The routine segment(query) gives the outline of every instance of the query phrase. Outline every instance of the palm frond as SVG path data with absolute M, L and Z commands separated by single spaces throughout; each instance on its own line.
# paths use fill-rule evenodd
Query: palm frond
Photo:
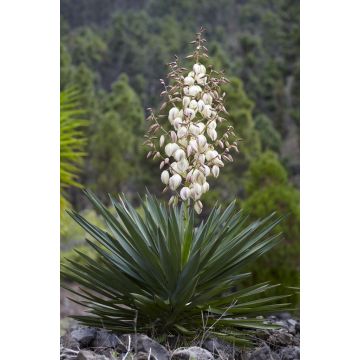
M 74 89 L 69 89 L 61 92 L 60 95 L 60 185 L 61 207 L 62 210 L 69 205 L 66 199 L 66 189 L 71 186 L 81 187 L 81 185 L 78 181 L 78 177 L 83 158 L 86 155 L 84 151 L 86 140 L 83 133 L 82 128 L 87 125 L 87 121 L 83 119 L 84 111 L 79 108 L 78 92 Z

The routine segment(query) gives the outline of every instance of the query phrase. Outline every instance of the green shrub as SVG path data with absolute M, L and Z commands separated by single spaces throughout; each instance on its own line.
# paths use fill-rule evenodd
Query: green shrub
M 284 217 L 283 221 L 273 230 L 281 232 L 284 239 L 280 246 L 276 247 L 269 256 L 261 258 L 256 265 L 250 267 L 249 269 L 253 274 L 255 281 L 262 281 L 265 279 L 280 283 L 286 286 L 299 287 L 299 262 L 300 250 L 299 239 L 300 235 L 299 230 L 300 215 L 299 202 L 299 191 L 295 187 L 288 183 L 286 171 L 277 159 L 275 154 L 267 152 L 251 164 L 249 171 L 247 175 L 246 187 L 249 197 L 242 204 L 243 209 L 248 213 L 253 220 L 263 217 L 275 210 Z
M 281 144 L 281 137 L 280 133 L 276 130 L 271 121 L 269 117 L 264 114 L 260 114 L 255 117 L 255 128 L 258 130 L 263 150 L 271 150 L 277 152 L 279 152 Z
M 247 196 L 251 196 L 254 192 L 269 186 L 274 185 L 286 185 L 288 182 L 288 177 L 287 173 L 285 169 L 279 161 L 277 155 L 270 151 L 268 151 L 261 154 L 256 160 L 252 161 L 247 172 L 245 176 L 245 188 Z
M 264 297 L 254 301 L 253 297 L 274 287 L 267 282 L 247 287 L 242 286 L 243 282 L 250 274 L 243 272 L 244 267 L 269 250 L 279 242 L 279 235 L 269 235 L 281 221 L 272 215 L 249 224 L 242 211 L 236 212 L 234 202 L 224 210 L 219 207 L 213 209 L 207 219 L 196 226 L 193 211 L 184 207 L 166 207 L 149 194 L 142 202 L 143 217 L 125 200 L 116 201 L 110 198 L 117 213 L 117 218 L 92 194 L 87 192 L 87 196 L 106 221 L 108 231 L 103 231 L 75 212 L 70 212 L 73 219 L 94 239 L 88 243 L 98 252 L 99 260 L 95 261 L 83 253 L 79 252 L 83 262 L 69 260 L 62 266 L 62 279 L 78 282 L 85 291 L 77 294 L 82 298 L 81 304 L 88 308 L 90 315 L 73 317 L 85 325 L 106 328 L 113 331 L 128 332 L 136 331 L 159 335 L 171 333 L 194 337 L 203 327 L 205 336 L 212 335 L 240 344 L 249 344 L 253 329 L 272 327 L 256 316 L 284 308 L 287 304 L 277 302 L 286 296 Z

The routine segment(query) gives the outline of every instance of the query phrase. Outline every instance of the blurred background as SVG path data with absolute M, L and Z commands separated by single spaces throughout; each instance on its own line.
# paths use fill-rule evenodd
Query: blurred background
M 211 190 L 204 198 L 204 217 L 215 202 L 228 203 L 236 196 L 240 207 L 245 209 L 253 219 L 265 216 L 274 211 L 287 216 L 277 230 L 283 231 L 283 242 L 249 269 L 254 273 L 253 281 L 270 281 L 294 288 L 299 286 L 299 57 L 299 1 L 292 0 L 61 0 L 61 188 L 62 200 L 61 233 L 61 257 L 76 259 L 75 247 L 95 256 L 85 242 L 85 235 L 63 210 L 71 207 L 84 215 L 93 223 L 103 226 L 102 222 L 82 196 L 80 186 L 90 188 L 106 202 L 108 193 L 115 194 L 123 192 L 136 206 L 138 194 L 143 195 L 146 188 L 166 200 L 169 196 L 163 196 L 158 162 L 146 160 L 146 149 L 142 146 L 146 125 L 147 107 L 158 109 L 161 99 L 160 77 L 166 79 L 167 63 L 173 60 L 176 54 L 182 59 L 193 50 L 189 43 L 201 26 L 205 27 L 210 59 L 216 70 L 224 69 L 230 82 L 224 89 L 227 94 L 225 103 L 235 130 L 243 139 L 240 151 L 233 164 L 227 164 L 217 180 L 211 179 Z M 71 306 L 62 292 L 62 317 L 80 310 Z

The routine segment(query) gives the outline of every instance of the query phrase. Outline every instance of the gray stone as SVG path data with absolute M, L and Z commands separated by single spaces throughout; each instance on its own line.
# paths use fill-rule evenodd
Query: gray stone
M 138 352 L 138 353 L 134 355 L 131 359 L 134 360 L 161 360 L 156 358 L 153 355 L 152 356 L 151 354 L 149 359 L 149 354 L 144 352 Z
M 222 359 L 232 360 L 234 359 L 236 354 L 238 354 L 238 349 L 234 346 L 219 339 L 215 338 L 210 338 L 212 339 L 208 339 L 203 343 L 202 347 L 207 350 L 212 354 L 216 355 Z
M 297 346 L 287 346 L 289 347 L 282 348 L 278 353 L 280 357 L 281 360 L 299 360 L 300 358 L 300 348 Z
M 214 358 L 212 354 L 207 350 L 199 347 L 193 346 L 195 347 L 184 348 L 180 348 L 174 351 L 171 358 L 173 360 L 214 360 Z
M 129 335 L 130 337 L 130 349 L 136 353 L 143 352 L 149 354 L 151 349 L 151 354 L 159 360 L 166 360 L 170 359 L 170 354 L 168 350 L 157 342 L 153 340 L 147 336 L 143 334 L 127 334 L 120 337 L 121 342 L 125 347 L 127 349 L 129 345 Z
M 70 334 L 66 334 L 60 338 L 60 342 L 63 347 L 69 349 L 74 350 L 78 350 L 80 349 L 80 345 L 78 341 L 76 341 Z
M 271 345 L 284 346 L 288 345 L 292 345 L 294 341 L 294 337 L 285 329 L 279 329 L 271 334 L 268 339 L 268 343 Z
M 126 348 L 125 347 L 121 342 L 118 336 L 114 334 L 104 330 L 101 330 L 96 333 L 94 340 L 92 342 L 91 346 L 95 348 L 111 348 L 115 349 L 115 348 L 120 352 L 126 352 Z
M 105 355 L 101 355 L 97 354 L 94 352 L 86 350 L 81 350 L 78 354 L 76 358 L 76 360 L 110 360 Z
M 280 360 L 279 356 L 275 353 L 271 351 L 271 350 L 268 345 L 264 345 L 260 348 L 259 348 L 252 352 L 249 358 L 249 360 Z
M 70 336 L 79 343 L 81 348 L 88 347 L 95 337 L 96 333 L 96 329 L 83 327 L 82 328 L 78 328 L 70 332 Z

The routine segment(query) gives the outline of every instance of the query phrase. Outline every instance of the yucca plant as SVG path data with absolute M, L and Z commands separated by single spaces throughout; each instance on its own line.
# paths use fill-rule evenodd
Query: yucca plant
M 275 286 L 268 283 L 262 283 L 246 288 L 242 287 L 242 280 L 251 275 L 243 271 L 246 265 L 275 246 L 279 240 L 279 234 L 274 235 L 272 231 L 280 220 L 273 215 L 248 225 L 247 218 L 242 211 L 237 211 L 234 202 L 225 209 L 215 207 L 207 219 L 196 225 L 193 210 L 188 208 L 184 202 L 181 206 L 167 207 L 149 194 L 141 202 L 141 210 L 137 211 L 125 198 L 111 199 L 117 215 L 113 215 L 91 192 L 85 191 L 87 197 L 106 222 L 108 231 L 103 231 L 72 210 L 69 215 L 93 238 L 87 242 L 98 252 L 100 260 L 95 261 L 79 251 L 82 262 L 67 261 L 62 267 L 63 280 L 76 282 L 81 285 L 81 292 L 72 291 L 82 298 L 78 302 L 87 308 L 89 315 L 73 317 L 83 324 L 96 327 L 102 327 L 115 332 L 127 333 L 136 331 L 151 334 L 177 334 L 193 337 L 203 330 L 203 335 L 213 335 L 238 344 L 250 344 L 253 329 L 274 327 L 256 316 L 264 313 L 275 312 L 289 305 L 282 302 L 284 296 L 258 297 Z
M 79 108 L 78 92 L 74 89 L 68 89 L 60 92 L 60 201 L 61 211 L 70 205 L 66 198 L 66 189 L 71 186 L 81 187 L 81 185 L 78 181 L 78 177 L 83 158 L 85 154 L 84 150 L 86 139 L 83 133 L 82 128 L 87 125 L 87 121 L 83 119 L 84 111 Z

